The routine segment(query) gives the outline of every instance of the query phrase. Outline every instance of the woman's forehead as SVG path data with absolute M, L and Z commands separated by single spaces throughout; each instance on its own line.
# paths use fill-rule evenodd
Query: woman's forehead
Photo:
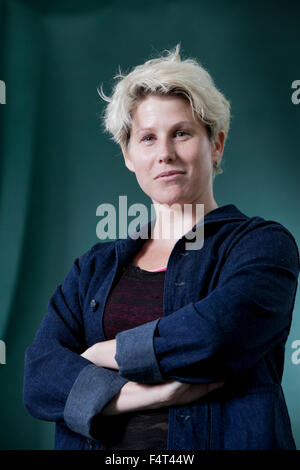
M 155 96 L 150 95 L 139 102 L 136 107 L 132 116 L 132 121 L 133 127 L 140 129 L 150 129 L 161 123 L 165 122 L 166 115 L 168 118 L 167 124 L 171 126 L 177 122 L 185 122 L 186 124 L 190 123 L 192 126 L 195 122 L 190 104 L 187 100 L 177 96 Z

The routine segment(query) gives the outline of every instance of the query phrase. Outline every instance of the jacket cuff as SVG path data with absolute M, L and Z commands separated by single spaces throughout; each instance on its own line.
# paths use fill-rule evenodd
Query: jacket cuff
M 117 394 L 127 381 L 123 378 L 115 371 L 89 364 L 80 372 L 69 393 L 64 410 L 64 419 L 69 428 L 75 432 L 94 440 L 94 436 L 91 433 L 92 419 L 99 414 L 112 398 Z
M 159 383 L 165 380 L 162 375 L 159 366 L 155 353 L 153 341 L 155 330 L 160 318 L 159 318 L 151 322 L 146 323 L 134 328 L 120 332 L 116 336 L 116 352 L 115 359 L 119 367 L 119 375 L 133 381 L 143 383 Z

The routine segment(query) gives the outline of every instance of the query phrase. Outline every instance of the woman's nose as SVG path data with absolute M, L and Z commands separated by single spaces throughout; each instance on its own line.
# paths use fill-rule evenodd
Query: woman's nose
M 169 161 L 174 159 L 175 157 L 175 151 L 173 143 L 168 139 L 165 139 L 161 141 L 158 149 L 158 155 L 159 161 Z

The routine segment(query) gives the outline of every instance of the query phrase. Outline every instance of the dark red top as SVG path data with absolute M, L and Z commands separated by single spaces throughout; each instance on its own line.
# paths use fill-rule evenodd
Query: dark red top
M 147 271 L 131 264 L 117 279 L 110 293 L 106 303 L 103 320 L 103 327 L 107 340 L 114 339 L 117 333 L 157 319 L 163 315 L 163 298 L 165 271 Z M 168 423 L 168 407 L 155 410 L 148 410 L 107 417 L 105 425 L 105 442 L 101 448 L 105 449 L 139 450 L 157 448 L 167 449 Z

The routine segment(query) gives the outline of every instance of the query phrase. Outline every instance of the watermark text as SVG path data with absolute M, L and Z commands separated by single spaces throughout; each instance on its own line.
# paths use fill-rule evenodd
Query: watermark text
M 292 355 L 291 360 L 294 365 L 299 365 L 300 363 L 300 340 L 294 340 L 291 346 L 293 350 L 294 348 L 295 350 Z
M 298 105 L 300 102 L 300 80 L 294 80 L 292 83 L 291 88 L 296 90 L 292 93 L 291 97 L 291 100 L 293 104 Z
M 173 240 L 175 241 L 184 236 L 186 240 L 192 241 L 191 243 L 185 242 L 185 250 L 198 250 L 202 248 L 204 243 L 204 226 L 203 222 L 204 214 L 204 204 L 184 204 L 183 207 L 176 202 L 172 205 L 162 204 L 151 204 L 151 236 L 145 228 L 149 225 L 142 222 L 149 219 L 147 206 L 141 203 L 137 203 L 127 206 L 127 195 L 119 196 L 119 207 L 118 211 L 113 204 L 107 203 L 100 204 L 97 208 L 96 215 L 103 217 L 98 223 L 96 229 L 96 235 L 101 240 L 117 238 L 117 219 L 119 223 L 119 229 L 118 238 L 124 239 L 129 236 L 133 239 L 141 238 L 146 239 L 151 238 L 156 239 Z M 128 217 L 134 217 L 134 219 L 128 224 Z
M 6 86 L 4 81 L 0 80 L 0 104 L 6 104 Z
M 4 341 L 0 340 L 0 364 L 6 364 L 6 346 Z

